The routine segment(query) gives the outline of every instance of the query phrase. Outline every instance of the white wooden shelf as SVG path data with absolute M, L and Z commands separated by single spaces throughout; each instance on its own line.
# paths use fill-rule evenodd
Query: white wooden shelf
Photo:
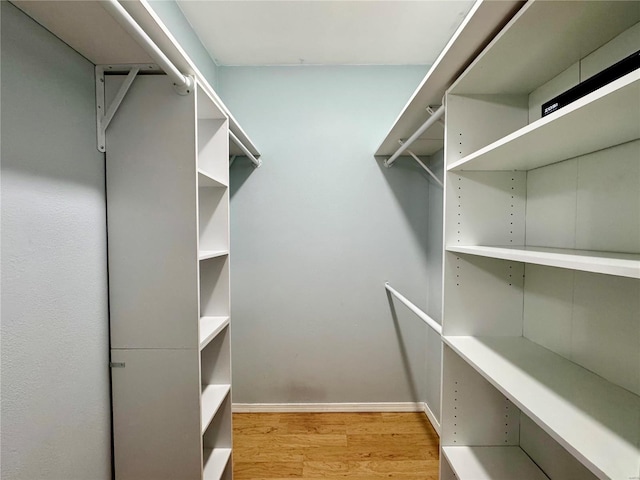
M 640 71 L 635 71 L 607 85 L 569 105 L 518 130 L 463 158 L 449 166 L 447 170 L 528 170 L 603 149 L 640 138 Z
M 480 1 L 476 3 L 438 57 L 397 118 L 376 152 L 375 156 L 390 156 L 399 148 L 398 140 L 409 138 L 428 117 L 427 107 L 441 104 L 443 95 L 459 74 L 474 59 L 474 55 L 491 41 L 496 30 L 507 22 L 522 4 L 518 1 L 509 0 L 500 2 Z M 411 150 L 418 155 L 431 155 L 444 147 L 444 129 L 441 123 L 437 122 L 412 144 Z
M 229 316 L 205 316 L 200 318 L 200 328 L 199 332 L 200 340 L 199 345 L 201 350 L 205 348 L 229 323 Z
M 219 181 L 214 178 L 202 169 L 198 169 L 198 187 L 228 187 L 225 183 Z
M 633 278 L 640 278 L 640 255 L 608 252 L 525 246 L 514 247 L 508 246 L 452 246 L 445 249 L 450 252 L 474 255 L 479 256 L 534 264 L 555 267 Z
M 640 397 L 616 385 L 564 358 L 522 337 L 488 337 L 448 336 L 443 338 L 448 345 L 503 394 L 599 478 L 625 479 L 637 476 L 640 464 Z
M 220 385 L 202 385 L 201 404 L 201 423 L 202 433 L 204 434 L 230 390 L 230 385 L 226 384 Z
M 219 480 L 224 472 L 231 456 L 231 448 L 221 448 L 209 449 L 205 448 L 203 451 L 203 480 Z
M 530 2 L 521 9 L 507 26 L 472 64 L 451 89 L 454 94 L 528 94 L 556 76 L 575 63 L 639 21 L 640 11 L 636 2 L 599 1 L 573 2 L 538 1 Z
M 205 250 L 199 252 L 199 260 L 205 260 L 224 256 L 229 254 L 230 253 L 226 250 Z
M 548 478 L 524 452 L 519 446 L 512 446 L 504 447 L 498 446 L 482 447 L 450 446 L 442 448 L 443 453 L 459 480 L 548 480 Z

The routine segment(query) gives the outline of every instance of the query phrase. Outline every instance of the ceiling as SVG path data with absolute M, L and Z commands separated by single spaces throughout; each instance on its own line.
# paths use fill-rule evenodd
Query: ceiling
M 218 65 L 429 65 L 433 63 L 472 6 L 474 0 L 208 0 L 178 0 L 178 4 L 205 46 Z

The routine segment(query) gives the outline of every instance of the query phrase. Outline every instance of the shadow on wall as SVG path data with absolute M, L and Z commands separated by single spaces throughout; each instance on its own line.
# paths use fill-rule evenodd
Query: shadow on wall
M 238 156 L 230 166 L 230 183 L 229 187 L 230 195 L 230 199 L 232 199 L 246 181 L 256 169 L 252 161 L 248 157 L 242 156 Z
M 389 168 L 385 167 L 381 157 L 375 157 L 376 162 L 402 210 L 408 223 L 418 238 L 426 240 L 426 235 L 429 221 L 428 214 L 428 208 L 429 188 L 441 188 L 432 182 L 428 174 L 409 157 L 401 157 Z M 422 182 L 424 190 L 424 196 L 416 198 L 414 188 L 407 188 L 408 181 L 414 183 Z M 422 249 L 427 253 L 428 246 L 425 241 L 420 241 Z

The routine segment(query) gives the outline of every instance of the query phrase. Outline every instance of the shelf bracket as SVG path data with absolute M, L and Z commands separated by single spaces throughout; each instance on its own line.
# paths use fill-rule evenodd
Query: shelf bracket
M 411 150 L 407 149 L 406 148 L 406 152 L 425 170 L 433 179 L 440 187 L 444 187 L 443 183 L 433 172 L 433 171 L 422 162 L 417 155 L 414 154 Z M 397 141 L 401 144 L 403 143 L 401 140 Z
M 106 130 L 140 70 L 141 66 L 136 65 L 127 66 L 128 74 L 119 90 L 110 104 L 106 107 L 105 90 L 105 69 L 113 69 L 113 66 L 96 65 L 96 115 L 97 137 L 97 149 L 104 153 L 106 150 Z
M 432 116 L 434 115 L 437 109 L 437 106 L 435 110 L 432 106 L 427 106 L 426 111 Z M 440 124 L 444 127 L 445 127 L 445 122 L 441 119 L 443 118 L 440 118 L 436 121 Z
M 251 152 L 229 128 L 228 134 L 230 139 L 233 143 L 237 145 L 244 154 L 253 164 L 254 168 L 259 168 L 262 164 L 262 160 L 256 158 Z
M 392 156 L 383 162 L 385 167 L 389 168 L 402 153 L 418 138 L 436 122 L 441 119 L 445 112 L 445 108 L 443 104 L 404 142 L 401 145 Z

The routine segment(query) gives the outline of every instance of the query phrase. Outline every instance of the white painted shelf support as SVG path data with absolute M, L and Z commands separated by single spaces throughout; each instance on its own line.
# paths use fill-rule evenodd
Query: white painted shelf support
M 406 306 L 415 314 L 437 333 L 441 336 L 442 334 L 442 327 L 433 319 L 415 305 L 391 286 L 388 282 L 385 282 L 385 288 Z
M 106 152 L 106 131 L 115 114 L 140 70 L 140 66 L 134 66 L 128 67 L 129 69 L 127 76 L 110 105 L 106 108 L 104 74 L 105 68 L 110 68 L 102 65 L 95 66 L 96 76 L 96 107 L 97 145 L 99 152 Z
M 407 153 L 427 172 L 440 187 L 443 187 L 443 182 L 421 161 L 417 155 L 410 150 L 406 149 Z M 402 143 L 401 139 L 398 143 Z
M 444 114 L 445 108 L 443 104 L 408 138 L 390 158 L 383 162 L 386 167 L 390 167 L 405 150 L 428 129 L 436 122 L 441 119 Z
M 432 106 L 428 106 L 427 108 L 426 106 L 426 110 L 429 114 L 430 115 L 434 115 L 436 111 Z M 445 127 L 445 123 L 441 116 L 441 118 L 437 121 L 444 127 Z
M 262 164 L 262 161 L 256 158 L 251 152 L 238 138 L 230 129 L 229 134 L 230 140 L 234 142 L 251 161 L 253 163 L 255 168 L 259 168 Z

